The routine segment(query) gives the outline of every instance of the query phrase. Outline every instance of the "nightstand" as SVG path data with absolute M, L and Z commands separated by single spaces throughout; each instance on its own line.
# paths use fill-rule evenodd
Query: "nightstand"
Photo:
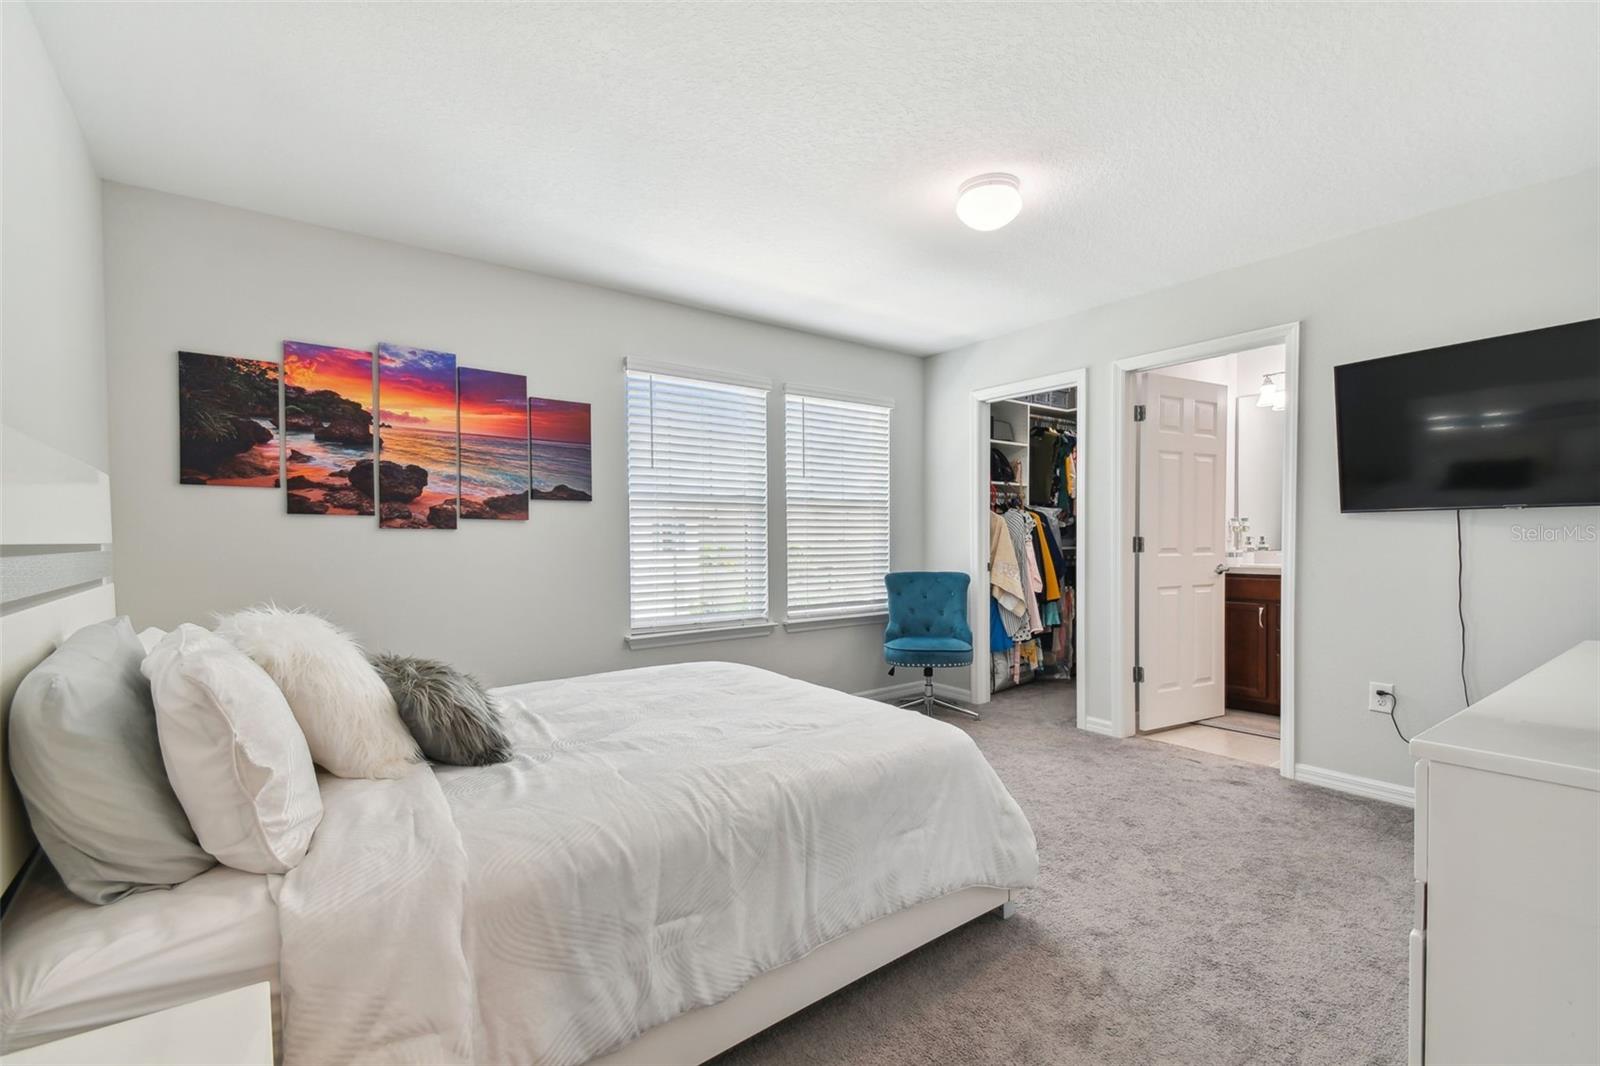
M 0 1066 L 272 1066 L 273 1058 L 270 984 L 262 982 L 0 1057 Z

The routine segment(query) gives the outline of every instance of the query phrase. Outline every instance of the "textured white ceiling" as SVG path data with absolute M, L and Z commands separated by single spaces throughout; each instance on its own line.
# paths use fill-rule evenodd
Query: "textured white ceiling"
M 924 354 L 1470 199 L 1597 165 L 1597 7 L 1592 4 L 1179 5 L 1175 6 L 808 4 L 607 5 L 109 4 L 33 3 L 32 9 L 104 177 Z M 969 232 L 952 215 L 954 188 L 967 176 L 997 169 L 1021 175 L 1027 204 L 1017 223 L 994 233 Z

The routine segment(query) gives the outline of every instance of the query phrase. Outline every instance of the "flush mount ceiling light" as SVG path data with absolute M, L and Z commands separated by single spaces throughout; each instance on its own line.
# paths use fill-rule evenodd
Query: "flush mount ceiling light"
M 991 231 L 1001 228 L 1018 216 L 1022 206 L 1019 178 L 1009 173 L 988 173 L 971 178 L 960 186 L 956 203 L 956 215 L 966 226 L 979 231 Z

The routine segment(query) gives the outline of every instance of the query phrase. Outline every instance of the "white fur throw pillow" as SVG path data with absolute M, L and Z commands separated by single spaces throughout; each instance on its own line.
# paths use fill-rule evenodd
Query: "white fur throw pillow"
M 303 732 L 314 761 L 336 776 L 347 778 L 394 778 L 404 775 L 421 754 L 401 720 L 393 696 L 350 635 L 314 613 L 300 609 L 286 610 L 270 605 L 221 616 L 216 632 L 253 659 L 278 684 Z

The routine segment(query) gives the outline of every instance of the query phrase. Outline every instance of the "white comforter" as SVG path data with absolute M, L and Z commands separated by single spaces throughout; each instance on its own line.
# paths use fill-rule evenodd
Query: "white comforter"
M 580 1064 L 683 1012 L 723 1000 L 750 980 L 876 918 L 969 886 L 1031 886 L 1038 870 L 1033 831 L 970 738 L 948 724 L 749 667 L 700 662 L 496 689 L 515 742 L 516 758 L 493 768 L 420 768 L 399 782 L 323 780 L 325 815 L 306 861 L 284 879 L 280 900 L 285 1061 L 291 1065 L 352 1062 Z

